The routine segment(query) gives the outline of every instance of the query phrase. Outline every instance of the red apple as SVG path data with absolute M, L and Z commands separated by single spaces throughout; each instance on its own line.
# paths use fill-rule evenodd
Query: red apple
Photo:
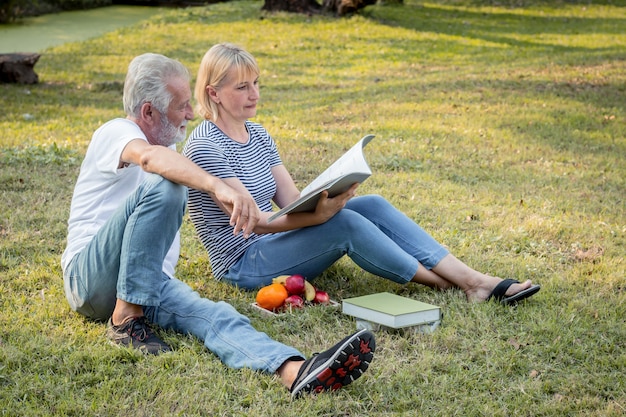
M 298 295 L 302 294 L 305 290 L 305 278 L 301 275 L 295 274 L 288 277 L 285 281 L 285 287 L 289 295 Z
M 325 304 L 330 304 L 330 298 L 327 292 L 319 290 L 316 290 L 314 301 L 314 303 Z
M 302 297 L 298 295 L 291 295 L 286 299 L 284 304 L 286 308 L 292 307 L 293 308 L 302 308 L 304 305 L 304 301 Z

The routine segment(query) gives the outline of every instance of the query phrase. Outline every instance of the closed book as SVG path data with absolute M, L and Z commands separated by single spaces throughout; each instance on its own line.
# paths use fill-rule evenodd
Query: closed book
M 369 295 L 345 299 L 342 302 L 342 312 L 355 317 L 359 319 L 393 328 L 400 328 L 441 321 L 441 309 L 437 306 L 386 292 Z

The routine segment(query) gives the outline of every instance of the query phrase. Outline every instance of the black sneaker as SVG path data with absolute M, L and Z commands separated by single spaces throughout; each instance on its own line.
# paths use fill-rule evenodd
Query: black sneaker
M 145 353 L 156 354 L 172 350 L 168 345 L 155 335 L 149 326 L 145 316 L 141 316 L 130 320 L 121 325 L 117 326 L 113 325 L 111 319 L 108 320 L 106 335 L 114 343 L 135 348 Z
M 306 392 L 316 393 L 328 390 L 336 390 L 351 383 L 362 375 L 368 367 L 372 359 L 375 348 L 375 339 L 372 333 L 364 329 L 357 332 L 347 337 L 328 350 L 313 356 L 304 362 L 290 390 L 292 399 Z

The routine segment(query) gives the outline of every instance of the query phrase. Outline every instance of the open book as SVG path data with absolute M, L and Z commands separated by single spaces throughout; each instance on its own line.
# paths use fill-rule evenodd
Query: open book
M 300 192 L 300 198 L 275 213 L 268 219 L 268 223 L 283 215 L 290 213 L 314 211 L 322 191 L 327 190 L 330 198 L 347 191 L 354 183 L 360 183 L 369 177 L 372 173 L 366 161 L 363 153 L 363 149 L 374 137 L 374 135 L 367 135 L 345 153 L 321 174 Z

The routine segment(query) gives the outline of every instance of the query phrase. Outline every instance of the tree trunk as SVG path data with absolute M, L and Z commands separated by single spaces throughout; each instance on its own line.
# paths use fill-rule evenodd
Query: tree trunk
M 333 12 L 340 16 L 343 16 L 354 13 L 358 10 L 364 8 L 369 5 L 375 5 L 378 0 L 324 0 L 323 7 L 325 11 Z
M 38 76 L 34 70 L 34 66 L 40 57 L 40 55 L 36 53 L 12 53 L 8 54 L 0 54 L 0 82 L 5 83 L 38 84 Z
M 321 9 L 321 5 L 314 0 L 266 0 L 261 10 L 272 11 L 283 11 L 295 13 L 319 13 Z

